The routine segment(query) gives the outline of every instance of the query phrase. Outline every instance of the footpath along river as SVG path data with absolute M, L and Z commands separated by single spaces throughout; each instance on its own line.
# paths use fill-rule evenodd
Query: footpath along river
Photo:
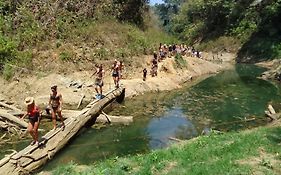
M 242 65 L 237 64 L 234 68 L 206 78 L 193 86 L 187 86 L 176 90 L 163 92 L 149 93 L 125 100 L 123 104 L 114 106 L 114 110 L 109 114 L 114 115 L 130 115 L 134 116 L 134 122 L 128 126 L 120 125 L 114 125 L 99 129 L 89 128 L 84 130 L 43 168 L 43 170 L 51 170 L 63 164 L 72 162 L 83 165 L 91 164 L 96 161 L 112 157 L 148 152 L 153 149 L 163 148 L 174 142 L 169 138 L 188 139 L 201 135 L 202 131 L 209 132 L 210 128 L 226 132 L 240 130 L 263 125 L 267 123 L 264 116 L 264 112 L 269 102 L 276 104 L 280 104 L 281 94 L 280 87 L 269 82 L 256 78 L 266 69 L 252 65 Z M 245 122 L 245 119 L 250 119 L 255 117 L 255 120 Z

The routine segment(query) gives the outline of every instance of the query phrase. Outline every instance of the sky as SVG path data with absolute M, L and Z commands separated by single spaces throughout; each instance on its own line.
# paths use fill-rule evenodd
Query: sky
M 157 3 L 160 4 L 158 3 L 163 3 L 163 1 L 161 0 L 150 0 L 150 4 L 153 5 Z

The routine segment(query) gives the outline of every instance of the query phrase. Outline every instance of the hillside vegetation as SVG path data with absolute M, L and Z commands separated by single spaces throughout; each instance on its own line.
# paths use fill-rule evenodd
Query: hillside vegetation
M 0 0 L 0 69 L 6 79 L 21 75 L 23 73 L 58 72 L 67 72 L 93 68 L 94 64 L 117 58 L 125 61 L 125 63 L 135 65 L 137 61 L 132 62 L 132 57 L 150 53 L 152 49 L 162 41 L 173 42 L 174 38 L 170 37 L 160 30 L 155 23 L 155 19 L 150 11 L 146 0 L 89 0 L 85 1 L 75 0 L 52 0 L 48 1 L 34 0 L 10 1 Z
M 281 57 L 281 1 L 279 0 L 244 0 L 246 1 L 226 0 L 166 0 L 164 4 L 156 5 L 155 8 L 159 15 L 166 30 L 191 44 L 200 44 L 201 48 L 217 52 L 223 50 L 238 52 L 237 62 L 255 62 L 267 59 L 272 59 Z

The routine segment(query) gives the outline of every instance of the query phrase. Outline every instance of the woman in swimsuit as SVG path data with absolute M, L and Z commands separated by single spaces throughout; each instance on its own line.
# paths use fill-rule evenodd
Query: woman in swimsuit
M 62 124 L 63 130 L 65 126 L 65 125 L 63 121 L 62 114 L 61 115 L 62 107 L 61 109 L 62 105 L 62 96 L 61 94 L 57 92 L 57 86 L 55 85 L 51 87 L 51 89 L 52 93 L 50 94 L 49 105 L 51 108 L 52 117 L 53 125 L 54 125 L 53 130 L 57 129 L 56 128 L 56 115 L 57 113 L 60 118 Z
M 29 120 L 29 121 L 27 129 L 31 136 L 32 136 L 33 140 L 30 145 L 39 145 L 38 138 L 38 129 L 40 121 L 40 112 L 39 108 L 35 105 L 34 99 L 32 97 L 28 97 L 25 99 L 25 103 L 27 106 L 27 111 L 22 117 L 23 120 L 27 115 Z
M 105 72 L 103 69 L 102 65 L 100 65 L 97 69 L 95 73 L 96 74 L 95 85 L 95 89 L 97 93 L 97 97 L 98 99 L 102 99 L 103 96 L 102 95 L 103 77 Z
M 120 67 L 120 66 L 117 60 L 115 58 L 114 64 L 112 66 L 112 75 L 116 89 L 117 88 L 119 87 L 119 82 L 120 74 L 119 76 L 120 71 L 119 73 Z

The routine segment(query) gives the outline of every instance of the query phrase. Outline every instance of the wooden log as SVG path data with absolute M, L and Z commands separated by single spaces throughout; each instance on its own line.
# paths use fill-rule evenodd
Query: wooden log
M 119 123 L 128 124 L 132 122 L 133 122 L 133 117 L 131 116 L 115 116 L 100 114 L 96 120 L 97 123 L 109 123 L 110 120 L 110 123 Z
M 103 110 L 102 113 L 106 118 L 109 124 L 111 123 L 111 121 L 108 116 Z
M 74 117 L 81 113 L 81 111 L 75 110 L 67 110 L 63 109 L 62 111 L 62 115 L 63 119 L 65 119 L 69 118 Z M 52 119 L 52 118 L 51 114 L 49 114 L 43 113 L 42 116 L 42 118 Z M 59 120 L 60 120 L 58 117 L 56 118 Z
M 2 106 L 12 110 L 17 111 L 22 113 L 22 110 L 19 109 L 11 105 L 9 105 L 3 102 L 0 102 L 0 106 Z
M 13 123 L 14 123 L 23 128 L 27 128 L 28 124 L 28 123 L 21 119 L 8 113 L 4 110 L 0 109 L 0 115 L 1 117 L 6 119 Z
M 115 116 L 109 115 L 105 113 L 102 111 L 100 115 L 97 117 L 96 122 L 99 123 L 119 123 L 128 124 L 132 122 L 133 122 L 133 116 Z M 71 118 L 76 116 L 80 114 L 81 112 L 82 111 L 74 110 L 62 110 L 62 117 L 65 119 Z M 51 119 L 51 115 L 43 115 L 43 118 L 46 118 Z
M 180 142 L 184 141 L 183 140 L 173 137 L 169 137 L 169 139 L 175 141 Z
M 122 87 L 113 90 L 106 94 L 104 98 L 100 100 L 96 100 L 92 102 L 85 108 L 75 117 L 71 117 L 65 120 L 65 129 L 59 128 L 50 131 L 44 136 L 40 142 L 40 145 L 28 146 L 7 160 L 0 160 L 0 174 L 17 174 L 30 173 L 44 164 L 56 154 L 59 150 L 63 148 L 74 135 L 89 121 L 93 119 L 96 115 L 100 113 L 102 109 L 115 100 L 119 96 L 124 93 L 125 89 Z
M 269 104 L 268 107 L 269 112 L 272 114 L 276 114 L 276 112 L 273 107 L 273 106 Z
M 276 120 L 277 120 L 277 114 L 273 114 L 269 111 L 265 111 L 266 117 L 270 118 L 271 121 Z

